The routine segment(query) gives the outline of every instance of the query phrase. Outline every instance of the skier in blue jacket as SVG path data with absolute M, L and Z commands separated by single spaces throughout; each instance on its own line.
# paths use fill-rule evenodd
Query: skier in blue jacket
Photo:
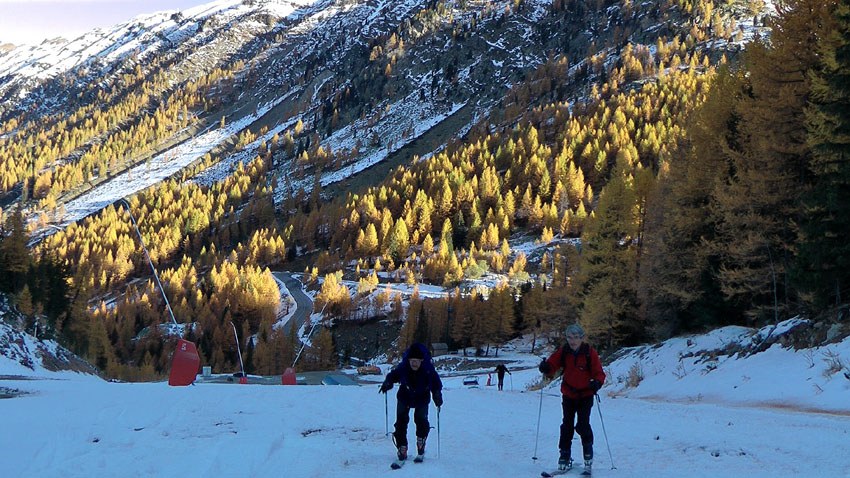
M 422 343 L 413 343 L 403 355 L 401 363 L 388 373 L 386 378 L 380 388 L 380 393 L 386 393 L 392 389 L 394 383 L 400 383 L 399 390 L 397 394 L 397 414 L 393 436 L 394 441 L 398 449 L 398 461 L 404 461 L 407 457 L 407 430 L 410 409 L 414 409 L 414 422 L 416 427 L 417 447 L 417 455 L 415 462 L 424 459 L 425 444 L 430 428 L 428 419 L 429 403 L 432 397 L 435 405 L 438 409 L 443 405 L 442 392 L 442 383 L 432 363 L 428 349 Z

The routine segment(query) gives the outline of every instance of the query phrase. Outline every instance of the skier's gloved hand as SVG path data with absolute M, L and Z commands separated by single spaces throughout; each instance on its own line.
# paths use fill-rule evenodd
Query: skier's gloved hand
M 439 394 L 434 394 L 433 399 L 434 403 L 437 408 L 441 407 L 443 403 L 443 399 L 441 393 L 437 393 Z
M 551 372 L 551 368 L 550 364 L 545 360 L 547 359 L 543 359 L 540 364 L 538 368 L 540 372 L 544 374 L 548 374 Z
M 601 387 L 602 387 L 602 383 L 599 381 L 595 379 L 591 379 L 589 383 L 589 387 L 594 393 L 598 392 Z
M 384 381 L 386 382 L 383 382 L 380 388 L 379 393 L 385 393 L 391 389 L 392 389 L 392 384 L 388 382 Z

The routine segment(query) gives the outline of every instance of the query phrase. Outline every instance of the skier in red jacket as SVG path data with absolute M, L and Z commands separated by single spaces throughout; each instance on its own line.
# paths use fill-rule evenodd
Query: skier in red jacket
M 597 352 L 584 341 L 584 331 L 577 323 L 566 328 L 567 345 L 559 348 L 549 357 L 541 362 L 539 369 L 545 376 L 552 377 L 562 372 L 561 392 L 562 396 L 563 421 L 560 428 L 559 451 L 559 469 L 564 470 L 572 468 L 571 449 L 571 441 L 576 431 L 581 438 L 586 472 L 590 472 L 593 455 L 593 434 L 590 424 L 590 415 L 594 396 L 602 386 L 606 377 Z

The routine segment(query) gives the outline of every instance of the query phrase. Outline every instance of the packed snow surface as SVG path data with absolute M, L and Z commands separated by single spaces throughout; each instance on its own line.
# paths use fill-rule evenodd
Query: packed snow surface
M 555 468 L 561 408 L 557 381 L 541 393 L 524 389 L 538 379 L 536 364 L 543 353 L 539 347 L 531 355 L 529 339 L 500 350 L 499 357 L 480 358 L 476 370 L 457 370 L 456 355 L 441 358 L 445 403 L 439 415 L 439 427 L 430 431 L 425 464 L 409 464 L 396 473 L 388 469 L 395 452 L 386 428 L 393 429 L 396 387 L 386 399 L 378 393 L 378 376 L 375 383 L 358 386 L 267 386 L 200 383 L 189 387 L 169 387 L 166 383 L 111 383 L 81 374 L 32 371 L 0 356 L 0 387 L 23 394 L 1 401 L 0 460 L 4 477 L 90 477 L 91 476 L 147 477 L 260 476 L 324 477 L 374 477 L 389 473 L 399 477 L 539 477 L 539 472 Z M 648 349 L 636 350 L 606 367 L 610 380 L 590 418 L 595 433 L 594 477 L 850 477 L 846 444 L 850 443 L 850 380 L 841 371 L 828 376 L 820 358 L 827 348 L 794 352 L 776 345 L 750 357 L 723 357 L 709 373 L 675 373 L 678 354 L 705 348 L 707 351 L 735 340 L 761 340 L 761 333 L 742 328 L 725 328 L 703 336 L 675 340 Z M 505 360 L 513 374 L 506 377 L 504 392 L 487 385 L 488 372 Z M 636 387 L 624 389 L 622 373 L 643 362 L 645 379 Z M 828 347 L 830 356 L 850 357 L 849 341 Z M 465 375 L 480 373 L 480 387 L 468 387 L 462 384 Z M 774 406 L 764 398 L 772 393 L 784 397 Z M 431 405 L 431 425 L 437 427 L 437 410 Z M 576 437 L 572 453 L 579 455 L 580 446 Z M 539 441 L 535 440 L 540 409 Z M 413 424 L 407 434 L 413 441 Z

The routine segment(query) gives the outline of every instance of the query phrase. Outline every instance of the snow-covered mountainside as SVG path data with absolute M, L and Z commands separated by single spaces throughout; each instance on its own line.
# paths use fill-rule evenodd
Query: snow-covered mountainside
M 362 386 L 262 386 L 251 376 L 248 385 L 218 385 L 204 382 L 192 387 L 168 387 L 164 382 L 135 384 L 111 383 L 66 373 L 53 380 L 2 379 L 1 386 L 18 391 L 15 398 L 0 401 L 4 417 L 0 435 L 0 459 L 8 476 L 80 477 L 85 476 L 276 476 L 284 469 L 288 475 L 357 478 L 388 473 L 395 449 L 386 432 L 392 429 L 396 398 L 394 390 L 385 398 L 376 393 L 381 376 L 374 376 Z M 612 382 L 603 388 L 590 418 L 595 437 L 594 476 L 615 478 L 748 476 L 752 478 L 795 477 L 844 477 L 850 472 L 845 455 L 850 416 L 850 382 L 838 372 L 825 376 L 820 357 L 828 350 L 845 363 L 850 352 L 850 340 L 815 349 L 784 347 L 782 337 L 807 324 L 794 319 L 769 330 L 724 329 L 630 351 L 606 368 Z M 498 359 L 483 359 L 458 371 L 462 357 L 450 355 L 435 359 L 444 382 L 444 404 L 439 413 L 432 406 L 425 464 L 406 464 L 398 476 L 462 476 L 470 478 L 532 476 L 555 468 L 561 405 L 557 382 L 540 393 L 526 390 L 539 380 L 538 357 L 530 353 L 529 341 L 518 340 L 502 350 Z M 686 358 L 686 351 L 718 351 L 716 368 L 704 373 L 711 360 L 676 377 L 677 366 L 694 367 L 696 354 Z M 646 375 L 637 387 L 625 393 L 620 377 L 638 363 Z M 510 369 L 503 392 L 496 391 L 494 375 L 488 387 L 486 374 L 503 361 Z M 481 374 L 478 387 L 462 384 L 467 374 Z M 6 361 L 0 360 L 0 376 L 17 373 Z M 764 399 L 771 391 L 779 397 L 772 402 Z M 574 455 L 581 449 L 576 438 L 572 446 Z M 750 355 L 745 348 L 757 344 Z
M 193 49 L 197 49 L 188 62 L 212 67 L 242 48 L 245 43 L 269 28 L 259 20 L 261 15 L 279 19 L 290 15 L 296 10 L 311 5 L 316 0 L 270 0 L 258 2 L 244 2 L 240 0 L 219 0 L 183 11 L 173 10 L 141 15 L 113 27 L 96 29 L 74 39 L 56 38 L 35 46 L 23 46 L 6 51 L 0 50 L 0 97 L 21 102 L 23 106 L 49 99 L 51 95 L 36 93 L 37 86 L 69 72 L 74 72 L 78 81 L 83 82 L 112 74 L 128 66 L 143 65 L 159 55 L 171 56 Z

